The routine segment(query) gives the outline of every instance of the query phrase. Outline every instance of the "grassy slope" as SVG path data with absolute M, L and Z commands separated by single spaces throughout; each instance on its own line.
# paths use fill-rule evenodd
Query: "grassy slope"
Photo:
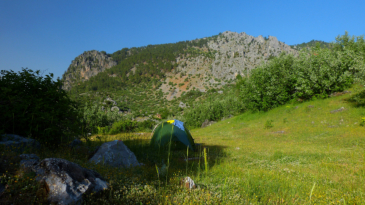
M 185 162 L 186 150 L 167 152 L 152 150 L 149 147 L 150 134 L 140 135 L 128 135 L 122 134 L 111 136 L 93 137 L 90 146 L 94 147 L 108 141 L 120 139 L 135 153 L 139 161 L 146 165 L 132 169 L 121 169 L 88 163 L 88 150 L 87 146 L 72 150 L 68 147 L 52 150 L 45 148 L 29 153 L 35 153 L 42 159 L 52 157 L 63 158 L 99 172 L 110 184 L 110 188 L 97 195 L 87 195 L 83 196 L 85 204 L 233 204 L 365 204 L 364 186 L 365 168 L 364 164 L 365 154 L 365 127 L 359 126 L 361 118 L 365 116 L 365 108 L 357 108 L 344 101 L 357 91 L 358 87 L 353 87 L 352 93 L 323 100 L 317 100 L 294 105 L 286 105 L 264 113 L 247 113 L 221 121 L 207 128 L 191 130 L 195 141 L 208 149 L 209 170 L 205 170 L 204 159 Z M 17 170 L 19 163 L 15 153 L 0 149 L 1 181 L 8 184 L 8 188 L 0 198 L 0 204 L 36 204 L 45 203 L 46 189 L 34 180 L 34 174 L 23 175 Z M 190 176 L 200 187 L 189 192 L 178 186 L 180 179 L 186 175 Z M 162 158 L 165 164 L 171 163 L 167 175 L 158 177 L 156 167 L 162 168 Z M 189 153 L 189 157 L 199 157 L 204 154 L 201 150 L 194 153 Z M 265 123 L 272 120 L 273 127 L 265 130 Z M 346 109 L 332 114 L 331 112 L 342 107 Z
M 265 113 L 258 113 L 254 114 L 246 113 L 227 120 L 222 121 L 207 128 L 192 130 L 193 135 L 197 141 L 206 144 L 226 147 L 224 150 L 229 157 L 222 164 L 213 167 L 210 171 L 211 177 L 206 177 L 203 183 L 212 185 L 221 186 L 226 182 L 227 192 L 227 201 L 234 203 L 235 196 L 239 200 L 259 202 L 265 204 L 275 202 L 301 204 L 310 202 L 310 194 L 313 187 L 311 201 L 318 203 L 345 203 L 358 204 L 365 203 L 364 186 L 365 178 L 364 155 L 365 143 L 365 127 L 358 126 L 361 118 L 365 116 L 365 109 L 352 106 L 345 101 L 351 94 L 344 95 L 323 100 L 317 100 L 296 105 L 286 105 Z M 265 129 L 265 122 L 273 120 L 271 129 Z M 342 107 L 346 109 L 335 113 L 330 112 Z

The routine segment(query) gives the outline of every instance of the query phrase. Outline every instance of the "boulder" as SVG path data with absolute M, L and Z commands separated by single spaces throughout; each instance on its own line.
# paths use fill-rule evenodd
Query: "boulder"
M 107 183 L 97 172 L 82 167 L 75 163 L 59 158 L 47 158 L 39 162 L 39 158 L 37 156 L 29 155 L 23 155 L 20 165 L 23 170 L 36 172 L 37 177 L 35 179 L 41 183 L 44 183 L 49 191 L 47 200 L 48 199 L 50 203 L 54 203 L 62 205 L 71 204 L 82 204 L 82 193 L 98 192 L 109 187 Z
M 111 107 L 111 111 L 115 111 L 119 112 L 120 110 L 120 108 L 116 106 L 112 106 L 114 107 Z
M 130 168 L 128 167 L 140 166 L 140 163 L 138 162 L 136 157 L 132 151 L 120 140 L 116 140 L 108 142 L 107 142 L 102 145 L 101 146 L 94 155 L 89 161 L 97 164 L 100 163 L 106 164 L 115 167 Z
M 12 134 L 3 134 L 0 140 L 0 145 L 5 145 L 5 147 L 9 149 L 15 151 L 22 152 L 26 149 L 24 148 L 30 149 L 28 148 L 35 149 L 39 149 L 40 147 L 40 143 L 34 139 L 22 137 L 18 135 Z
M 217 122 L 213 121 L 209 121 L 207 118 L 203 123 L 201 127 L 202 128 L 209 126 L 210 126 L 215 123 Z

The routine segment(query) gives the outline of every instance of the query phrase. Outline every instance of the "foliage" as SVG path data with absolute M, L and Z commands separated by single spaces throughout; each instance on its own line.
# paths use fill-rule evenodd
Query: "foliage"
M 327 49 L 333 48 L 334 44 L 332 43 L 330 43 L 318 40 L 311 40 L 311 41 L 306 43 L 304 42 L 300 44 L 293 45 L 291 46 L 294 50 L 294 48 L 298 50 L 301 50 L 307 48 L 312 48 L 317 46 L 318 44 L 320 47 L 321 48 L 329 48 Z
M 44 77 L 40 75 L 40 71 L 34 71 L 23 67 L 22 72 L 16 73 L 10 69 L 10 71 L 2 70 L 0 81 L 0 113 L 1 129 L 6 133 L 12 133 L 27 137 L 33 138 L 44 144 L 55 145 L 69 141 L 72 137 L 80 135 L 80 116 L 77 110 L 78 104 L 69 99 L 65 91 L 61 89 L 61 82 L 58 78 L 56 82 L 52 80 L 53 74 L 47 75 Z
M 112 126 L 108 133 L 112 135 L 115 134 L 130 132 L 139 131 L 151 131 L 153 128 L 155 124 L 155 122 L 151 120 L 147 120 L 140 122 L 128 120 L 120 120 L 122 121 L 115 122 Z M 101 131 L 103 130 L 101 129 L 100 129 Z
M 364 56 L 365 44 L 362 37 L 358 38 L 356 42 L 352 38 L 348 38 L 347 33 L 343 36 L 337 38 L 337 42 L 333 50 L 323 49 L 318 46 L 308 52 L 302 51 L 297 58 L 290 55 L 283 54 L 265 64 L 251 71 L 248 80 L 247 78 L 241 87 L 241 94 L 247 107 L 253 110 L 268 110 L 283 104 L 293 99 L 298 98 L 302 100 L 306 100 L 314 98 L 324 98 L 334 92 L 342 91 L 351 85 L 355 80 L 359 82 L 364 82 L 365 71 Z
M 205 120 L 214 121 L 220 120 L 225 117 L 236 114 L 240 113 L 244 110 L 244 106 L 240 98 L 234 95 L 235 91 L 233 89 L 230 93 L 217 97 L 217 93 L 213 94 L 213 95 L 194 103 L 192 107 L 189 109 L 184 110 L 183 116 L 187 125 L 191 127 L 200 127 Z
M 274 120 L 267 120 L 265 123 L 264 127 L 265 129 L 269 129 L 273 127 L 273 123 L 272 125 L 273 121 Z
M 240 82 L 241 86 L 241 94 L 244 100 L 245 105 L 250 109 L 255 110 L 268 110 L 274 107 L 276 107 L 285 103 L 291 99 L 295 91 L 296 76 L 293 74 L 295 73 L 293 65 L 295 60 L 294 56 L 282 54 L 278 57 L 273 59 L 267 63 L 255 69 L 251 70 L 250 77 L 245 79 Z
M 358 93 L 349 98 L 348 101 L 354 103 L 356 106 L 361 107 L 365 107 L 365 90 L 363 90 Z
M 109 134 L 115 134 L 129 132 L 133 131 L 136 128 L 137 122 L 129 120 L 122 120 L 114 123 L 109 131 Z
M 83 121 L 85 129 L 86 132 L 91 133 L 97 132 L 98 127 L 101 127 L 112 126 L 114 122 L 116 122 L 125 118 L 127 118 L 122 116 L 122 115 L 115 111 L 103 111 L 99 105 L 97 104 L 93 104 L 91 105 L 87 103 L 86 104 L 83 109 Z

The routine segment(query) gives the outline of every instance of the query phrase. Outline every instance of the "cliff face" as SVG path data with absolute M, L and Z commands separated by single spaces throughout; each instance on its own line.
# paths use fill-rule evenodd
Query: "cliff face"
M 116 61 L 115 61 L 104 52 L 99 52 L 95 50 L 85 52 L 74 59 L 71 64 L 63 75 L 62 78 L 64 81 L 63 85 L 63 89 L 70 90 L 75 83 L 82 82 L 89 79 L 91 77 L 96 75 L 101 72 L 102 72 L 111 67 L 117 65 Z
M 205 56 L 177 58 L 176 61 L 179 65 L 173 73 L 167 74 L 166 84 L 161 85 L 161 90 L 164 92 L 170 92 L 166 99 L 171 100 L 175 97 L 179 97 L 182 92 L 190 90 L 194 87 L 204 92 L 209 88 L 219 88 L 223 85 L 228 83 L 236 78 L 237 75 L 244 76 L 248 74 L 249 70 L 253 69 L 263 63 L 268 61 L 270 57 L 274 57 L 280 55 L 280 53 L 284 52 L 297 55 L 298 51 L 293 49 L 288 45 L 280 41 L 275 37 L 271 36 L 267 38 L 261 36 L 255 37 L 242 33 L 226 31 L 224 32 L 216 38 L 208 41 L 208 48 L 215 51 L 215 56 L 213 59 L 204 57 Z M 175 87 L 170 84 L 177 84 L 183 86 Z M 195 78 L 188 78 L 188 76 L 200 76 Z M 184 77 L 180 77 L 179 73 L 184 73 Z
M 190 53 L 181 55 L 175 59 L 171 59 L 171 63 L 178 65 L 170 72 L 164 73 L 166 78 L 160 79 L 165 82 L 159 88 L 164 93 L 168 93 L 166 99 L 171 100 L 175 97 L 179 97 L 184 92 L 194 89 L 194 88 L 204 92 L 212 88 L 219 88 L 228 83 L 232 83 L 237 75 L 246 76 L 252 68 L 253 69 L 261 64 L 266 62 L 272 57 L 277 56 L 284 52 L 297 55 L 298 51 L 293 49 L 288 45 L 279 41 L 276 37 L 270 36 L 267 39 L 262 36 L 255 37 L 242 33 L 226 31 L 219 35 L 206 38 L 207 42 L 206 46 L 200 47 L 188 47 L 200 54 L 194 54 Z M 86 52 L 75 58 L 63 76 L 64 84 L 63 89 L 70 90 L 74 85 L 87 80 L 92 76 L 94 76 L 117 64 L 116 62 L 104 52 L 99 52 L 94 50 Z M 136 72 L 136 63 L 135 67 L 130 68 L 130 72 L 125 76 L 129 77 Z M 124 54 L 128 57 L 136 54 L 134 54 L 129 51 Z M 158 65 L 154 65 L 153 69 L 158 68 Z M 123 61 L 122 58 L 117 61 Z M 115 77 L 115 74 L 109 77 Z M 200 41 L 198 39 L 192 41 Z
M 222 79 L 222 78 L 229 79 L 234 79 L 237 74 L 245 75 L 247 71 L 252 69 L 267 61 L 271 55 L 273 58 L 283 52 L 290 53 L 296 55 L 298 52 L 282 42 L 278 41 L 276 37 L 270 36 L 267 39 L 261 36 L 255 37 L 248 35 L 245 33 L 238 33 L 227 31 L 222 34 L 222 37 L 208 43 L 209 48 L 218 51 L 212 64 L 212 73 L 215 78 Z

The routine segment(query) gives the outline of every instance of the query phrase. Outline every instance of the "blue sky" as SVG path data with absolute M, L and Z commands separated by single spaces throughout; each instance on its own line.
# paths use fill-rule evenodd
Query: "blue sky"
M 56 77 L 61 77 L 73 59 L 85 51 L 92 50 L 104 51 L 111 53 L 126 47 L 137 47 L 152 44 L 174 43 L 180 41 L 212 36 L 224 31 L 245 32 L 249 35 L 277 36 L 278 40 L 290 45 L 307 42 L 313 39 L 330 42 L 335 40 L 335 36 L 342 35 L 346 30 L 351 35 L 359 36 L 365 34 L 365 1 L 350 1 L 296 0 L 280 1 L 276 0 L 236 1 L 168 0 L 164 1 L 150 0 L 143 1 L 137 0 L 132 1 L 56 0 L 0 0 L 0 69 L 20 71 L 22 67 L 54 73 Z

